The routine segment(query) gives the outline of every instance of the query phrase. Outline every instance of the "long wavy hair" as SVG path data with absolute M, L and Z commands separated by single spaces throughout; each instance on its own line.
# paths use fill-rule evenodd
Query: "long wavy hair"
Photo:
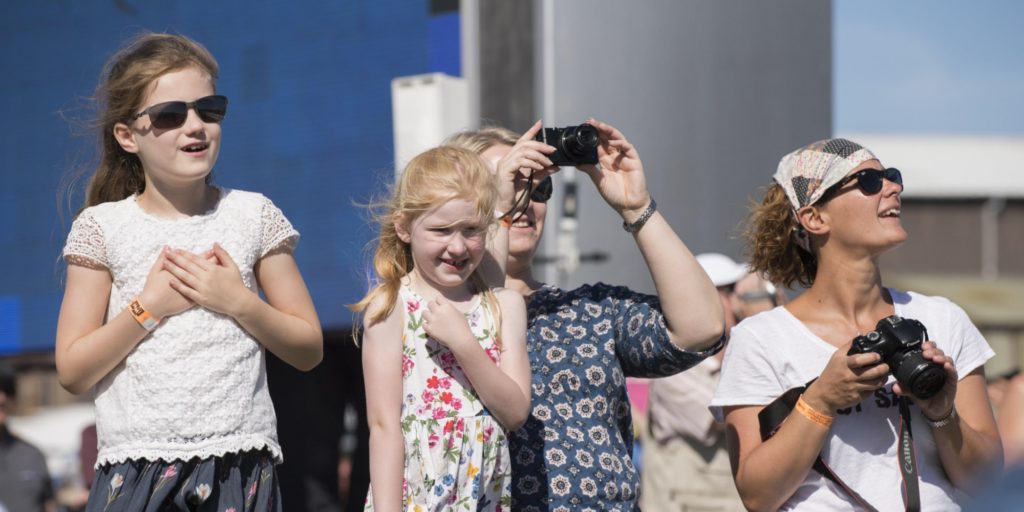
M 207 49 L 197 42 L 181 35 L 157 33 L 144 33 L 135 37 L 107 61 L 95 94 L 97 109 L 96 127 L 98 132 L 99 162 L 86 187 L 86 207 L 110 201 L 117 201 L 144 190 L 145 178 L 142 164 L 138 156 L 124 150 L 114 136 L 114 125 L 128 120 L 144 107 L 142 103 L 156 81 L 165 74 L 193 67 L 205 72 L 215 83 L 219 70 L 217 62 Z
M 387 200 L 371 206 L 379 232 L 373 257 L 373 280 L 366 295 L 358 302 L 348 306 L 353 312 L 364 313 L 363 325 L 371 325 L 384 319 L 394 311 L 401 280 L 413 270 L 414 266 L 410 244 L 400 240 L 395 227 L 397 222 L 409 226 L 424 213 L 453 199 L 463 199 L 474 203 L 478 215 L 488 226 L 493 223 L 497 194 L 496 184 L 486 163 L 476 154 L 466 149 L 447 146 L 442 146 L 425 151 L 408 163 Z M 495 321 L 496 332 L 500 333 L 500 313 L 494 293 L 486 284 L 477 267 L 470 275 L 470 280 L 476 293 L 483 293 L 485 302 Z M 371 305 L 379 300 L 383 306 L 369 311 Z

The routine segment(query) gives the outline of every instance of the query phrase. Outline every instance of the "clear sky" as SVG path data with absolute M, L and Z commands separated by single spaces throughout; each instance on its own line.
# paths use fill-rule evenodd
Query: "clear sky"
M 837 133 L 859 133 L 1024 135 L 1024 0 L 834 0 L 834 128 Z

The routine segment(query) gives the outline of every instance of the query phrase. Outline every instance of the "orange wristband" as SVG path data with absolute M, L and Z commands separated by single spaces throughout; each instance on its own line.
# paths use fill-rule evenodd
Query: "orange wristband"
M 156 319 L 139 301 L 137 297 L 130 302 L 128 307 L 128 311 L 141 326 L 149 332 L 151 332 L 156 328 L 159 323 L 159 319 Z
M 832 416 L 827 415 L 816 410 L 806 403 L 801 395 L 796 402 L 795 409 L 802 415 L 813 422 L 825 428 L 830 428 L 834 420 Z
M 510 229 L 512 224 L 512 216 L 511 212 L 504 213 L 496 209 L 495 211 L 495 215 L 501 226 L 507 229 Z

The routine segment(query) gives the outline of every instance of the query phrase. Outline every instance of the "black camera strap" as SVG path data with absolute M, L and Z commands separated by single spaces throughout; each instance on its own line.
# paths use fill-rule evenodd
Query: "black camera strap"
M 526 212 L 529 206 L 531 196 L 539 185 L 534 179 L 535 170 L 531 168 L 529 176 L 527 178 L 527 185 L 523 191 L 515 198 L 511 209 L 503 214 L 500 218 L 509 218 L 511 224 L 520 219 Z
M 900 444 L 898 448 L 899 458 L 899 465 L 907 500 L 906 511 L 911 512 L 919 512 L 920 506 L 919 475 L 914 446 L 911 425 L 911 417 L 908 404 L 909 398 L 905 397 L 899 397 L 901 417 L 899 439 Z
M 907 398 L 900 396 L 900 402 L 899 465 L 907 498 L 906 512 L 920 512 L 919 479 L 911 429 L 910 414 Z M 790 389 L 763 409 L 758 415 L 761 437 L 764 442 L 774 435 L 791 413 L 800 396 L 815 379 L 813 379 L 806 385 Z M 841 488 L 863 509 L 869 512 L 877 512 L 877 510 L 855 491 L 844 483 L 825 462 L 819 453 L 812 467 L 817 472 Z

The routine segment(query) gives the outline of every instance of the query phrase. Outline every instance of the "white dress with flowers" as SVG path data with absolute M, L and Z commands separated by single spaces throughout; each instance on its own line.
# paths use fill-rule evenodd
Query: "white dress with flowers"
M 404 493 L 405 511 L 475 510 L 510 511 L 511 471 L 506 433 L 485 408 L 452 352 L 424 332 L 422 314 L 426 301 L 405 285 L 399 291 L 404 313 L 402 373 L 404 398 L 401 407 L 401 424 L 405 446 Z M 471 330 L 492 360 L 500 364 L 500 351 L 497 344 L 493 318 L 483 296 L 479 295 L 474 306 L 466 314 Z M 366 510 L 373 510 L 372 492 L 367 501 Z

